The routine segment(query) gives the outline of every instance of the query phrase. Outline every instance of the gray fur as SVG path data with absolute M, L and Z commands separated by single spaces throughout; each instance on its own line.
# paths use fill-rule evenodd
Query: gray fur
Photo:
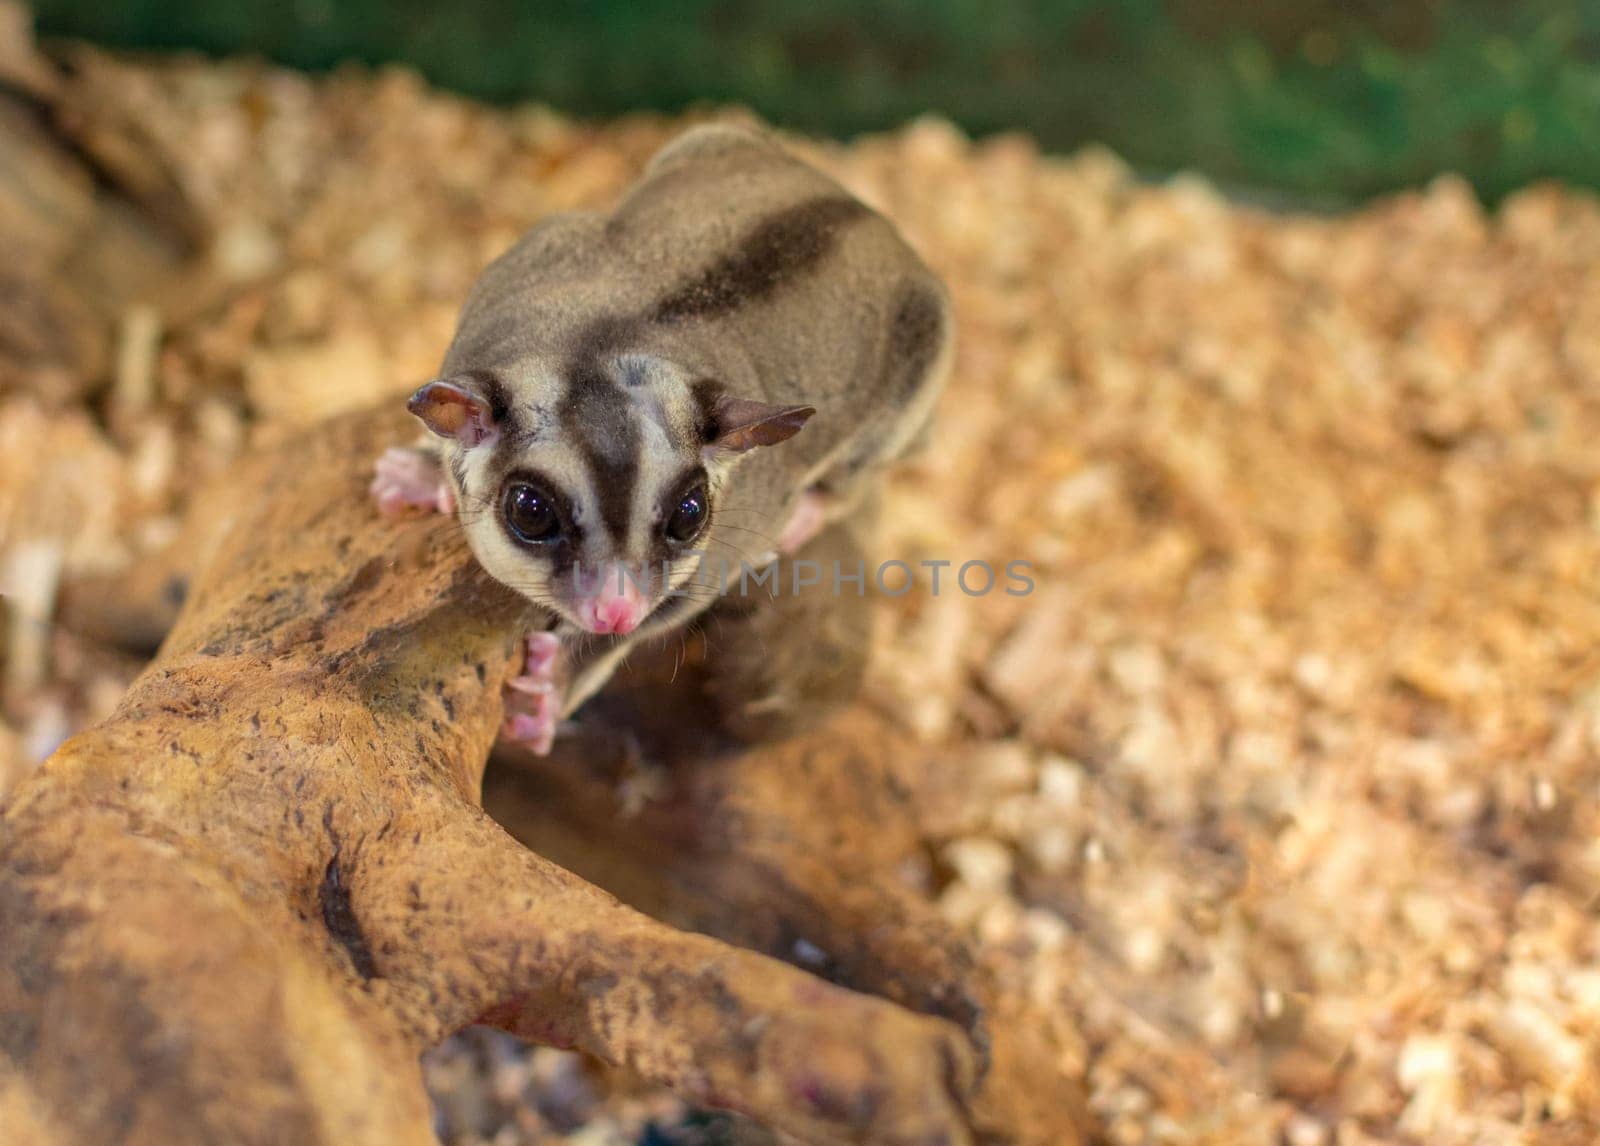
M 496 514 L 505 475 L 530 468 L 568 487 L 584 533 L 578 560 L 638 562 L 659 558 L 662 502 L 679 474 L 702 461 L 706 385 L 742 399 L 815 406 L 817 413 L 792 440 L 729 457 L 710 456 L 712 522 L 695 546 L 715 561 L 764 561 L 802 490 L 824 490 L 835 518 L 849 512 L 864 481 L 907 448 L 926 422 L 950 358 L 951 326 L 946 290 L 888 222 L 763 134 L 724 125 L 688 131 L 654 157 L 644 176 L 610 214 L 568 214 L 545 220 L 486 270 L 470 292 L 442 376 L 488 379 L 502 407 L 498 440 L 474 449 L 442 443 L 468 538 L 490 574 L 561 611 L 552 562 L 511 542 Z M 708 601 L 689 609 L 671 602 L 624 643 L 689 621 Z M 675 583 L 694 574 L 693 558 L 672 565 Z

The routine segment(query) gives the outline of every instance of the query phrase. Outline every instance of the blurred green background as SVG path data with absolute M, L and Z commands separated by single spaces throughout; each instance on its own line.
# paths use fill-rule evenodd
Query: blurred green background
M 637 3 L 387 0 L 35 0 L 40 31 L 133 47 L 258 54 L 302 68 L 326 69 L 346 60 L 408 62 L 438 84 L 493 101 L 538 100 L 584 116 L 606 116 L 640 108 L 675 109 L 700 101 L 744 103 L 785 126 L 839 136 L 888 127 L 929 109 L 945 114 L 974 134 L 1024 128 L 1054 151 L 1102 141 L 1146 172 L 1199 169 L 1226 186 L 1333 205 L 1457 170 L 1489 200 L 1545 176 L 1600 188 L 1600 0 L 1316 0 L 1278 4 L 1249 0 L 1070 0 L 1024 3 L 977 0 L 767 0 L 651 0 Z

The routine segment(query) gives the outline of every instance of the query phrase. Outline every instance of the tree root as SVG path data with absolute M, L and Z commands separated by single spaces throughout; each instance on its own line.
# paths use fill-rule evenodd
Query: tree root
M 481 573 L 448 519 L 385 522 L 367 505 L 364 461 L 410 433 L 404 417 L 347 417 L 249 462 L 196 508 L 175 567 L 139 578 L 136 597 L 163 583 L 185 588 L 186 602 L 159 653 L 108 721 L 71 739 L 0 806 L 0 1125 L 20 1128 L 15 1141 L 50 1143 L 403 1143 L 432 1141 L 418 1053 L 470 1022 L 489 1022 L 543 1043 L 572 1047 L 810 1142 L 956 1143 L 991 1139 L 1065 1143 L 1078 1139 L 1075 1096 L 1057 1080 L 1024 1104 L 1015 1095 L 1054 1073 L 1015 1062 L 1026 1019 L 983 1022 L 992 999 L 965 948 L 917 901 L 880 877 L 904 838 L 828 837 L 828 809 L 850 799 L 850 825 L 864 824 L 894 800 L 894 769 L 912 766 L 882 735 L 862 750 L 861 714 L 850 713 L 768 750 L 699 743 L 703 772 L 677 757 L 678 788 L 640 813 L 651 832 L 616 831 L 676 894 L 642 902 L 723 936 L 826 970 L 833 983 L 775 958 L 651 918 L 518 842 L 478 807 L 480 782 L 527 606 Z M 557 756 L 546 781 L 600 793 L 607 764 L 586 734 Z

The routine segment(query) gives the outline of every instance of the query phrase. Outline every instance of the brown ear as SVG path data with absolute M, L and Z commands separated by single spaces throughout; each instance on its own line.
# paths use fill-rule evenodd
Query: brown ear
M 816 412 L 814 407 L 802 405 L 780 405 L 722 396 L 713 402 L 710 412 L 707 448 L 718 452 L 742 453 L 756 447 L 774 445 L 792 438 Z
M 493 438 L 497 431 L 497 419 L 493 399 L 476 380 L 465 378 L 447 378 L 430 381 L 417 390 L 408 401 L 407 408 L 436 435 L 454 439 L 466 447 L 473 447 Z

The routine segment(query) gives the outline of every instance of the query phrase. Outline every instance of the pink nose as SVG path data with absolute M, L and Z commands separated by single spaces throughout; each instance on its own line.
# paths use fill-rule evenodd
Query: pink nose
M 606 633 L 627 634 L 637 627 L 640 619 L 638 606 L 635 602 L 618 597 L 605 601 L 597 602 L 594 611 L 596 633 Z
M 609 565 L 602 572 L 600 580 L 591 597 L 580 606 L 592 631 L 602 634 L 627 634 L 636 629 L 646 614 L 646 604 L 640 583 L 625 571 L 620 571 L 616 565 Z

